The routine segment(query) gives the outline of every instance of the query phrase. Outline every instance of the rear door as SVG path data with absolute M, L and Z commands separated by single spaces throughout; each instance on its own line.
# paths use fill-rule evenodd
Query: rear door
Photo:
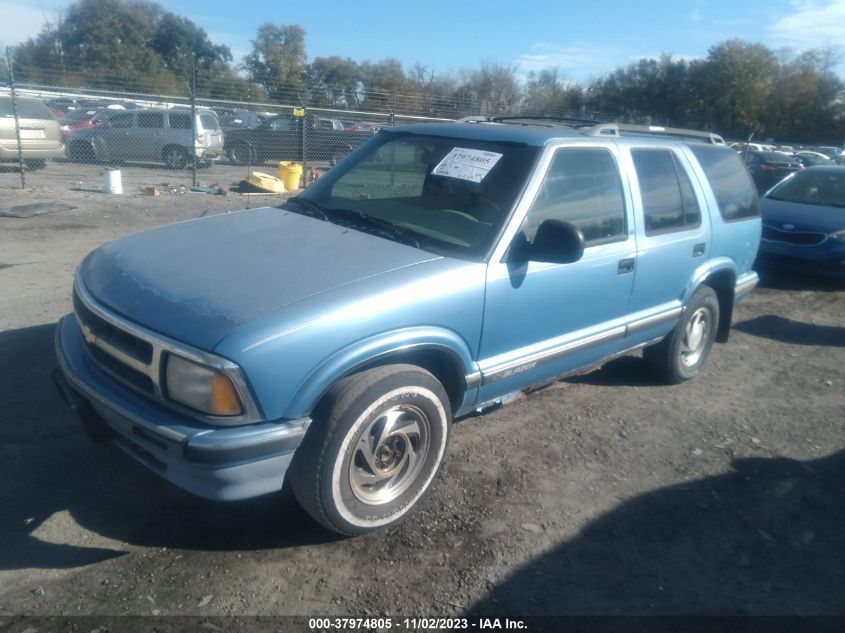
M 136 114 L 136 128 L 132 131 L 134 150 L 137 154 L 137 159 L 161 161 L 164 141 L 165 119 L 165 111 L 143 111 Z
M 139 158 L 137 142 L 135 138 L 134 113 L 126 111 L 105 111 L 102 115 L 103 125 L 99 126 L 99 130 L 93 141 L 97 149 L 98 157 L 112 159 L 135 159 Z
M 684 153 L 673 147 L 634 147 L 627 152 L 635 177 L 631 183 L 637 219 L 637 238 L 638 250 L 634 286 L 630 308 L 630 321 L 635 324 L 628 332 L 632 339 L 646 340 L 652 336 L 664 334 L 680 314 L 682 298 L 697 268 L 705 263 L 711 250 L 711 228 L 708 214 L 700 208 L 699 202 L 703 197 L 696 179 L 690 178 L 690 164 Z

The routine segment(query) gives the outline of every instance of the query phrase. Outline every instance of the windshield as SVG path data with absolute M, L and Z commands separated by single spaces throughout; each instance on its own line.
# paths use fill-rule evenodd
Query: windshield
M 798 173 L 779 184 L 766 196 L 771 199 L 799 203 L 845 208 L 845 168 L 840 171 L 818 170 L 807 170 Z
M 378 223 L 413 237 L 413 242 L 421 248 L 442 254 L 473 259 L 482 259 L 492 245 L 516 201 L 541 148 L 519 144 L 389 132 L 383 133 L 362 146 L 340 165 L 330 171 L 301 195 L 302 199 L 319 207 L 325 219 L 359 217 L 368 224 Z

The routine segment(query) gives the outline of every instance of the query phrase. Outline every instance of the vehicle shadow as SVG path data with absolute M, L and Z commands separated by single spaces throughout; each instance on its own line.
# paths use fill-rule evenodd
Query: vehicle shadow
M 578 536 L 528 563 L 489 591 L 488 595 L 469 608 L 471 615 L 510 615 L 845 615 L 845 469 L 845 450 L 824 458 L 805 462 L 784 458 L 755 458 L 734 460 L 732 472 L 651 491 L 624 503 L 586 526 Z
M 296 504 L 289 493 L 285 492 L 244 502 L 223 504 L 206 501 L 183 492 L 152 474 L 111 444 L 95 444 L 87 438 L 53 386 L 49 373 L 56 364 L 53 349 L 54 324 L 0 332 L 0 400 L 3 404 L 0 424 L 0 569 L 43 568 L 72 568 L 123 555 L 122 543 L 184 549 L 225 550 L 280 548 L 332 541 L 338 538 L 314 523 Z
M 633 356 L 623 356 L 608 362 L 594 371 L 583 375 L 566 378 L 565 382 L 603 386 L 659 387 L 665 387 L 666 383 L 655 374 L 640 355 Z
M 740 331 L 751 335 L 774 340 L 787 344 L 817 346 L 845 347 L 845 327 L 821 325 L 796 321 L 778 315 L 768 314 L 734 324 L 734 328 Z

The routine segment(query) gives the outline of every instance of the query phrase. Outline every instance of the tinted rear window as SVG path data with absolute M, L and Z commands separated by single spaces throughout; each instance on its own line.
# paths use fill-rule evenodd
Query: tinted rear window
M 207 113 L 203 113 L 199 115 L 199 116 L 203 129 L 208 130 L 218 130 L 219 126 L 217 117 L 211 114 Z
M 164 112 L 143 112 L 137 114 L 137 123 L 139 128 L 164 128 Z
M 175 113 L 171 112 L 169 115 L 169 124 L 171 129 L 191 129 L 191 116 L 187 113 Z
M 39 100 L 30 98 L 16 98 L 18 118 L 31 119 L 55 120 L 54 116 L 44 103 Z M 0 116 L 5 117 L 10 117 L 14 116 L 12 101 L 10 96 L 0 97 Z
M 760 208 L 758 195 L 749 175 L 738 154 L 730 149 L 710 145 L 690 144 L 689 148 L 698 160 L 708 179 L 718 204 L 721 215 L 725 221 L 731 221 L 760 216 Z

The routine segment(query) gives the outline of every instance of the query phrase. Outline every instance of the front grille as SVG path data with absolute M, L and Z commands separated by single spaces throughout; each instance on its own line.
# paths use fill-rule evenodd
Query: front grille
M 86 346 L 92 359 L 106 372 L 128 385 L 146 394 L 156 396 L 156 386 L 150 374 L 154 353 L 152 344 L 109 322 L 89 308 L 74 289 L 73 298 L 74 310 L 78 321 L 83 331 Z
M 120 351 L 145 364 L 150 364 L 153 356 L 153 348 L 150 343 L 136 337 L 104 320 L 87 308 L 74 289 L 73 298 L 74 310 L 81 323 L 89 328 L 94 335 Z
M 89 344 L 88 349 L 93 359 L 104 369 L 119 379 L 141 391 L 153 395 L 155 394 L 155 386 L 149 376 L 130 367 L 119 360 L 93 345 Z
M 780 242 L 794 245 L 807 246 L 818 245 L 826 239 L 826 234 L 822 233 L 806 231 L 791 231 L 778 229 L 767 225 L 763 225 L 762 230 L 762 239 L 767 241 Z

